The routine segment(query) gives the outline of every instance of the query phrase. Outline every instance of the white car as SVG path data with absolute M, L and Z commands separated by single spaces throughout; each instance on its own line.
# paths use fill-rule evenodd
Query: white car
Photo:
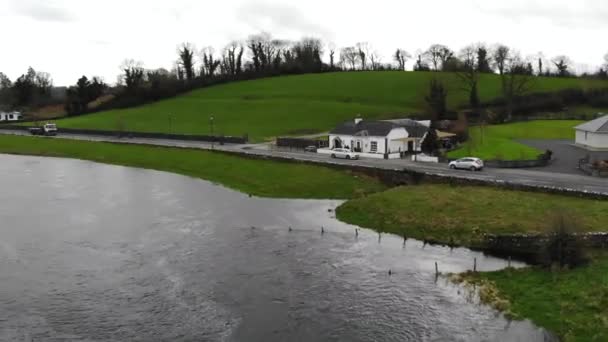
M 359 159 L 359 155 L 356 153 L 350 151 L 350 150 L 342 148 L 337 148 L 332 150 L 331 158 L 332 157 L 333 158 L 354 159 Z
M 479 171 L 483 170 L 484 166 L 484 164 L 482 160 L 478 158 L 470 157 L 465 157 L 467 158 L 463 158 L 450 162 L 448 166 L 452 169 L 465 169 L 473 171 Z

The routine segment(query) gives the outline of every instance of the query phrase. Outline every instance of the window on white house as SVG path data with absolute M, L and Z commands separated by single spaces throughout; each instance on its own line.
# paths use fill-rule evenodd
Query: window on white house
M 378 143 L 374 141 L 375 142 L 371 142 L 371 146 L 370 149 L 372 153 L 376 153 L 378 149 Z

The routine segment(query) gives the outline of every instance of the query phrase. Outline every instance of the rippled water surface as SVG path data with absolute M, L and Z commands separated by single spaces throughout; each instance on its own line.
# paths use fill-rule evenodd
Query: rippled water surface
M 508 322 L 489 308 L 469 303 L 467 296 L 443 279 L 434 277 L 434 263 L 438 261 L 440 272 L 461 271 L 471 268 L 475 257 L 481 270 L 504 268 L 506 262 L 467 250 L 432 247 L 409 239 L 404 246 L 402 239 L 362 229 L 356 238 L 353 227 L 336 221 L 333 212 L 339 201 L 281 200 L 253 198 L 203 181 L 160 172 L 96 164 L 83 161 L 0 155 L 0 341 L 458 341 L 545 341 L 546 333 L 525 322 Z

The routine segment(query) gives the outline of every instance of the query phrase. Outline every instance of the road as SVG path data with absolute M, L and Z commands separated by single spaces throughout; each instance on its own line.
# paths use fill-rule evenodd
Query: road
M 228 152 L 246 155 L 261 156 L 303 161 L 321 164 L 336 164 L 340 165 L 353 164 L 360 166 L 386 170 L 403 170 L 419 172 L 438 177 L 456 179 L 469 179 L 492 183 L 512 184 L 531 187 L 556 189 L 582 193 L 591 193 L 608 197 L 608 179 L 584 175 L 550 172 L 537 169 L 505 169 L 487 168 L 480 172 L 449 170 L 445 164 L 419 163 L 401 159 L 393 160 L 370 159 L 350 160 L 331 159 L 328 155 L 271 149 L 268 144 L 226 145 L 213 144 L 206 142 L 145 138 L 123 138 L 103 136 L 71 134 L 61 133 L 57 138 L 91 141 L 98 141 L 162 146 L 201 149 L 209 150 L 213 149 Z M 29 135 L 27 131 L 0 130 L 0 134 Z

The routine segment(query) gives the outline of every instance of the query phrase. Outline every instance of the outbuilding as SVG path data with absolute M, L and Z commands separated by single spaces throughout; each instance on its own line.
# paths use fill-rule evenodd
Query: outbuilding
M 18 121 L 22 119 L 22 114 L 18 112 L 0 112 L 0 121 Z
M 603 116 L 575 127 L 576 133 L 575 143 L 579 146 L 591 150 L 608 150 L 608 115 L 603 115 Z

